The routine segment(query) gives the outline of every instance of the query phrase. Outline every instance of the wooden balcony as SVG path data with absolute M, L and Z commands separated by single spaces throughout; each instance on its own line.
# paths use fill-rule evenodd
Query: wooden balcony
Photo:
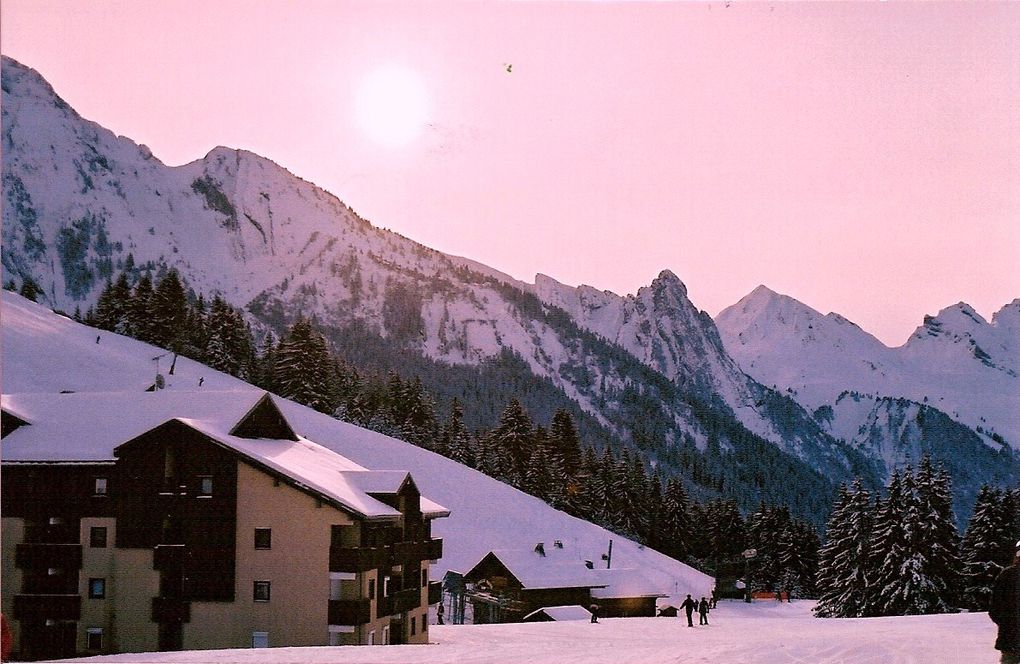
M 428 604 L 433 605 L 439 603 L 442 598 L 442 582 L 438 581 L 431 581 L 428 585 Z
M 443 540 L 440 538 L 433 538 L 428 541 L 426 554 L 423 558 L 434 562 L 442 558 L 443 554 Z
M 166 570 L 171 571 L 182 569 L 184 559 L 186 552 L 185 545 L 181 544 L 161 544 L 154 547 L 153 566 L 154 570 L 162 571 Z
M 368 598 L 353 600 L 330 600 L 328 608 L 328 624 L 333 625 L 361 625 L 371 622 L 371 603 Z
M 391 615 L 403 613 L 418 608 L 421 604 L 421 589 L 417 587 L 413 587 L 396 592 L 391 596 L 392 602 L 392 608 Z
M 13 619 L 25 622 L 40 622 L 48 620 L 71 620 L 76 621 L 80 618 L 81 610 L 81 597 L 76 594 L 15 594 L 13 608 Z
M 391 564 L 393 550 L 389 547 L 331 547 L 330 551 L 329 572 L 345 572 L 356 573 L 378 568 L 388 568 Z
M 151 618 L 153 622 L 160 623 L 181 623 L 190 622 L 190 602 L 182 600 L 178 598 L 166 597 L 156 597 L 152 599 L 152 609 Z
M 66 570 L 79 570 L 82 566 L 82 546 L 78 544 L 21 543 L 16 545 L 15 563 L 18 568 L 36 570 L 54 568 Z

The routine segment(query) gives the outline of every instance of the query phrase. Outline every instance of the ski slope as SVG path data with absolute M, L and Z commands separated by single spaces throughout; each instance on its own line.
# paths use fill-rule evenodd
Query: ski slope
M 902 664 L 992 664 L 1000 660 L 994 648 L 995 628 L 985 613 L 862 619 L 818 619 L 811 616 L 813 602 L 803 601 L 786 604 L 759 602 L 751 605 L 724 601 L 709 615 L 710 626 L 688 628 L 684 618 L 637 618 L 603 619 L 597 624 L 579 621 L 495 625 L 429 626 L 429 645 L 374 647 L 365 646 L 204 651 L 106 656 L 72 661 L 160 663 L 165 662 L 233 664 L 322 664 L 338 662 L 349 664 L 502 664 L 521 661 L 530 664 Z
M 277 403 L 296 433 L 371 470 L 409 470 L 423 495 L 451 510 L 451 515 L 433 523 L 433 535 L 444 539 L 444 557 L 431 568 L 433 580 L 440 580 L 447 569 L 466 572 L 492 549 L 532 549 L 538 543 L 559 540 L 578 561 L 600 561 L 611 541 L 613 570 L 635 570 L 647 585 L 663 595 L 708 594 L 715 583 L 712 578 L 693 568 L 590 523 L 554 509 L 542 501 L 468 467 L 408 443 L 340 421 L 293 402 L 279 398 Z M 80 324 L 6 290 L 2 294 L 0 337 L 2 357 L 2 388 L 5 394 L 76 392 L 141 392 L 155 381 L 157 356 L 168 390 L 183 393 L 179 398 L 207 399 L 214 391 L 258 389 L 197 362 L 178 357 L 173 377 L 167 373 L 172 357 L 157 347 Z

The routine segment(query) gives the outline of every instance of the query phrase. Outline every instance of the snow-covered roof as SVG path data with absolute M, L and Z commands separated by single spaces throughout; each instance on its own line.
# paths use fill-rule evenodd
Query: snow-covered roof
M 252 390 L 177 392 L 170 391 L 136 392 L 3 394 L 0 398 L 0 407 L 28 423 L 3 438 L 2 447 L 4 461 L 113 461 L 116 447 L 170 420 L 183 417 L 204 423 L 210 430 L 227 432 L 258 403 L 265 393 Z
M 590 571 L 606 585 L 602 587 L 592 588 L 592 597 L 597 598 L 656 597 L 666 596 L 661 585 L 650 580 L 637 569 L 603 569 L 597 568 Z
M 601 579 L 593 574 L 593 570 L 587 568 L 584 561 L 565 553 L 563 549 L 548 547 L 544 556 L 532 549 L 510 549 L 490 552 L 521 584 L 525 589 L 594 587 L 606 585 Z
M 169 421 L 175 420 L 197 431 L 248 460 L 289 478 L 296 485 L 343 508 L 368 519 L 399 517 L 401 512 L 368 494 L 396 493 L 410 477 L 407 471 L 369 470 L 338 453 L 300 436 L 298 440 L 238 437 L 229 432 L 268 395 L 258 390 L 235 391 L 80 393 L 58 394 L 13 394 L 0 397 L 1 408 L 28 423 L 8 434 L 2 441 L 4 463 L 33 462 L 102 462 L 115 460 L 117 447 Z M 448 516 L 449 511 L 431 500 L 421 498 L 421 510 L 426 517 Z
M 523 617 L 523 622 L 528 622 L 530 618 L 539 614 L 544 614 L 554 621 L 570 621 L 574 620 L 589 621 L 591 617 L 590 611 L 583 607 L 576 605 L 562 606 L 543 607 L 532 612 Z

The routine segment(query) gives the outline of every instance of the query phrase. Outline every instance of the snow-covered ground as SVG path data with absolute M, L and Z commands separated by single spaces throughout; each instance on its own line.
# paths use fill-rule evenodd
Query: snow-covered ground
M 863 619 L 815 619 L 810 612 L 812 601 L 795 602 L 791 604 L 723 602 L 710 615 L 711 626 L 688 628 L 684 618 L 603 619 L 597 624 L 581 621 L 500 625 L 430 626 L 430 644 L 417 646 L 284 648 L 263 650 L 231 650 L 119 655 L 73 660 L 95 662 L 182 662 L 323 664 L 337 662 L 365 664 L 478 664 L 520 662 L 531 664 L 617 663 L 810 664 L 992 664 L 1000 660 L 994 648 L 995 630 L 986 613 Z

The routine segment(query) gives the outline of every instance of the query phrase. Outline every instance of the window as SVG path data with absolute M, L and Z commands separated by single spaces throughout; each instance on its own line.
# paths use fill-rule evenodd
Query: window
M 271 587 L 271 581 L 254 581 L 253 586 L 253 599 L 257 602 L 266 602 L 270 601 Z
M 86 649 L 90 651 L 101 651 L 103 648 L 103 628 L 87 628 L 86 633 Z
M 382 645 L 389 645 L 390 641 L 389 634 L 390 636 L 390 630 L 389 626 L 384 626 L 382 633 Z
M 88 595 L 90 599 L 101 599 L 105 598 L 105 578 L 89 578 Z
M 376 583 L 374 578 L 368 580 L 368 590 L 367 597 L 370 599 L 376 599 Z
M 417 617 L 413 616 L 412 615 L 410 623 L 410 632 L 411 636 L 415 636 L 416 634 Z
M 252 632 L 252 648 L 269 648 L 269 633 L 262 631 L 260 632 Z
M 271 528 L 254 528 L 254 548 L 266 550 L 271 549 Z
M 421 587 L 425 589 L 428 585 L 428 574 L 426 570 L 420 570 L 421 580 Z
M 382 592 L 384 597 L 388 597 L 390 593 L 390 586 L 391 576 L 384 576 L 382 587 Z
M 95 548 L 107 548 L 107 527 L 90 527 L 90 547 Z
M 367 640 L 367 645 L 375 645 L 375 631 L 373 630 L 369 632 Z
M 108 488 L 108 482 L 107 478 L 103 477 L 96 477 L 94 480 L 94 496 L 106 496 Z
M 199 490 L 199 495 L 212 495 L 213 491 L 213 477 L 210 475 L 205 475 L 201 476 L 198 476 Z

